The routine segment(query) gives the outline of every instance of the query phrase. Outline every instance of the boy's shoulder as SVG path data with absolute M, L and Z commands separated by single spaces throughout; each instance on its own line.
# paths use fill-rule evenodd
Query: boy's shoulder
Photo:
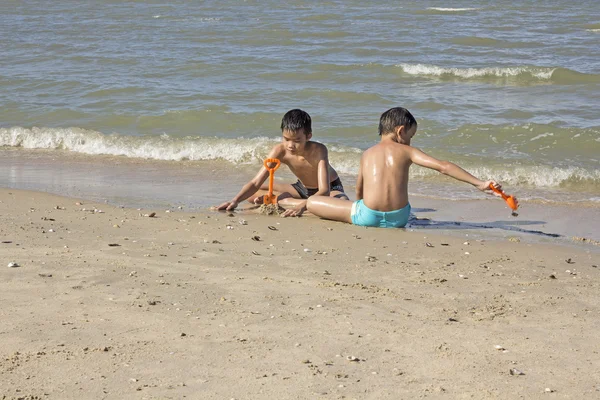
M 314 160 L 318 160 L 328 158 L 328 151 L 327 146 L 319 142 L 311 141 L 307 141 L 305 148 L 305 157 Z
M 415 148 L 409 145 L 398 143 L 393 142 L 389 142 L 383 143 L 381 142 L 376 144 L 365 150 L 363 154 L 368 154 L 387 153 L 387 154 L 391 153 L 400 157 L 404 156 L 409 157 L 415 149 Z
M 327 151 L 327 146 L 322 143 L 316 141 L 310 140 L 306 142 L 306 147 L 311 150 L 318 150 Z
M 394 150 L 401 151 L 411 151 L 416 148 L 413 147 L 413 146 L 406 144 L 394 142 L 380 142 L 371 147 L 372 148 L 390 148 Z
M 271 150 L 271 155 L 275 157 L 282 156 L 286 153 L 284 145 L 282 143 L 278 143 L 274 145 Z

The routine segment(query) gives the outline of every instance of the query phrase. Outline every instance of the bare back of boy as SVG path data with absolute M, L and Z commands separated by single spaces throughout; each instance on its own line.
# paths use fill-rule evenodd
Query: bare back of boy
M 361 159 L 361 173 L 358 179 L 361 193 L 364 204 L 371 209 L 386 212 L 401 209 L 409 203 L 408 194 L 409 169 L 412 163 L 411 158 L 412 147 L 390 141 L 381 142 L 365 151 Z
M 366 150 L 361 157 L 359 173 L 356 186 L 357 201 L 353 202 L 321 197 L 308 200 L 307 207 L 310 212 L 323 218 L 346 222 L 364 226 L 395 227 L 404 227 L 408 221 L 411 209 L 408 196 L 409 169 L 412 164 L 435 170 L 463 182 L 469 183 L 485 192 L 492 184 L 496 187 L 501 187 L 494 181 L 482 181 L 451 162 L 439 160 L 426 154 L 419 149 L 409 146 L 417 128 L 416 119 L 404 108 L 394 108 L 382 113 L 379 130 L 381 138 L 379 143 Z

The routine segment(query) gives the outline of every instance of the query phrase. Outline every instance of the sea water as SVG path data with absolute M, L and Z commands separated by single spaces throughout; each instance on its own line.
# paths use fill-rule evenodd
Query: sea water
M 312 115 L 314 139 L 328 145 L 330 161 L 352 194 L 361 152 L 378 141 L 377 128 L 380 113 L 393 106 L 408 107 L 418 120 L 419 129 L 412 143 L 432 156 L 457 163 L 481 179 L 497 179 L 526 206 L 563 207 L 574 215 L 600 215 L 600 9 L 595 1 L 542 3 L 526 1 L 415 2 L 313 1 L 100 1 L 90 2 L 24 0 L 0 3 L 0 34 L 3 40 L 0 62 L 0 185 L 96 198 L 131 205 L 185 204 L 189 208 L 204 208 L 229 198 L 259 169 L 270 148 L 280 140 L 280 119 L 287 110 L 300 107 Z M 410 192 L 414 199 L 427 198 L 451 208 L 463 202 L 503 208 L 502 204 L 483 201 L 480 191 L 417 166 L 412 170 Z M 291 174 L 282 167 L 277 179 L 292 180 Z M 600 236 L 593 224 L 583 233 Z

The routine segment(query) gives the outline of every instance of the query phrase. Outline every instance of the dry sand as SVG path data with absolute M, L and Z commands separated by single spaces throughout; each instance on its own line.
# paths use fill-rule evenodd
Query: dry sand
M 0 189 L 0 320 L 0 399 L 404 399 L 427 398 L 467 399 L 600 398 L 600 258 L 597 246 L 566 247 L 495 241 L 475 241 L 400 230 L 369 229 L 309 218 L 287 219 L 250 213 L 188 213 L 181 211 L 123 209 L 40 193 Z M 8 269 L 9 262 L 21 265 Z

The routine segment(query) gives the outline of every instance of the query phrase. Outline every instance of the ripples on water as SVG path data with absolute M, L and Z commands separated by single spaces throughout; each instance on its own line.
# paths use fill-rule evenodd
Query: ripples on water
M 225 160 L 231 163 L 257 165 L 277 137 L 281 115 L 290 108 L 304 108 L 313 116 L 316 138 L 330 145 L 334 166 L 350 176 L 356 173 L 360 151 L 375 143 L 378 116 L 389 107 L 401 105 L 412 110 L 420 122 L 415 144 L 433 155 L 455 161 L 475 173 L 496 178 L 523 189 L 561 190 L 579 199 L 600 198 L 600 117 L 599 9 L 596 2 L 535 4 L 473 2 L 466 7 L 445 7 L 432 0 L 405 5 L 379 1 L 281 4 L 270 0 L 259 4 L 206 2 L 201 5 L 180 1 L 161 3 L 99 1 L 89 4 L 60 1 L 26 1 L 0 4 L 0 33 L 4 39 L 0 70 L 0 146 L 64 149 L 85 154 L 108 154 L 164 160 Z M 415 169 L 415 179 L 436 179 L 433 174 Z

